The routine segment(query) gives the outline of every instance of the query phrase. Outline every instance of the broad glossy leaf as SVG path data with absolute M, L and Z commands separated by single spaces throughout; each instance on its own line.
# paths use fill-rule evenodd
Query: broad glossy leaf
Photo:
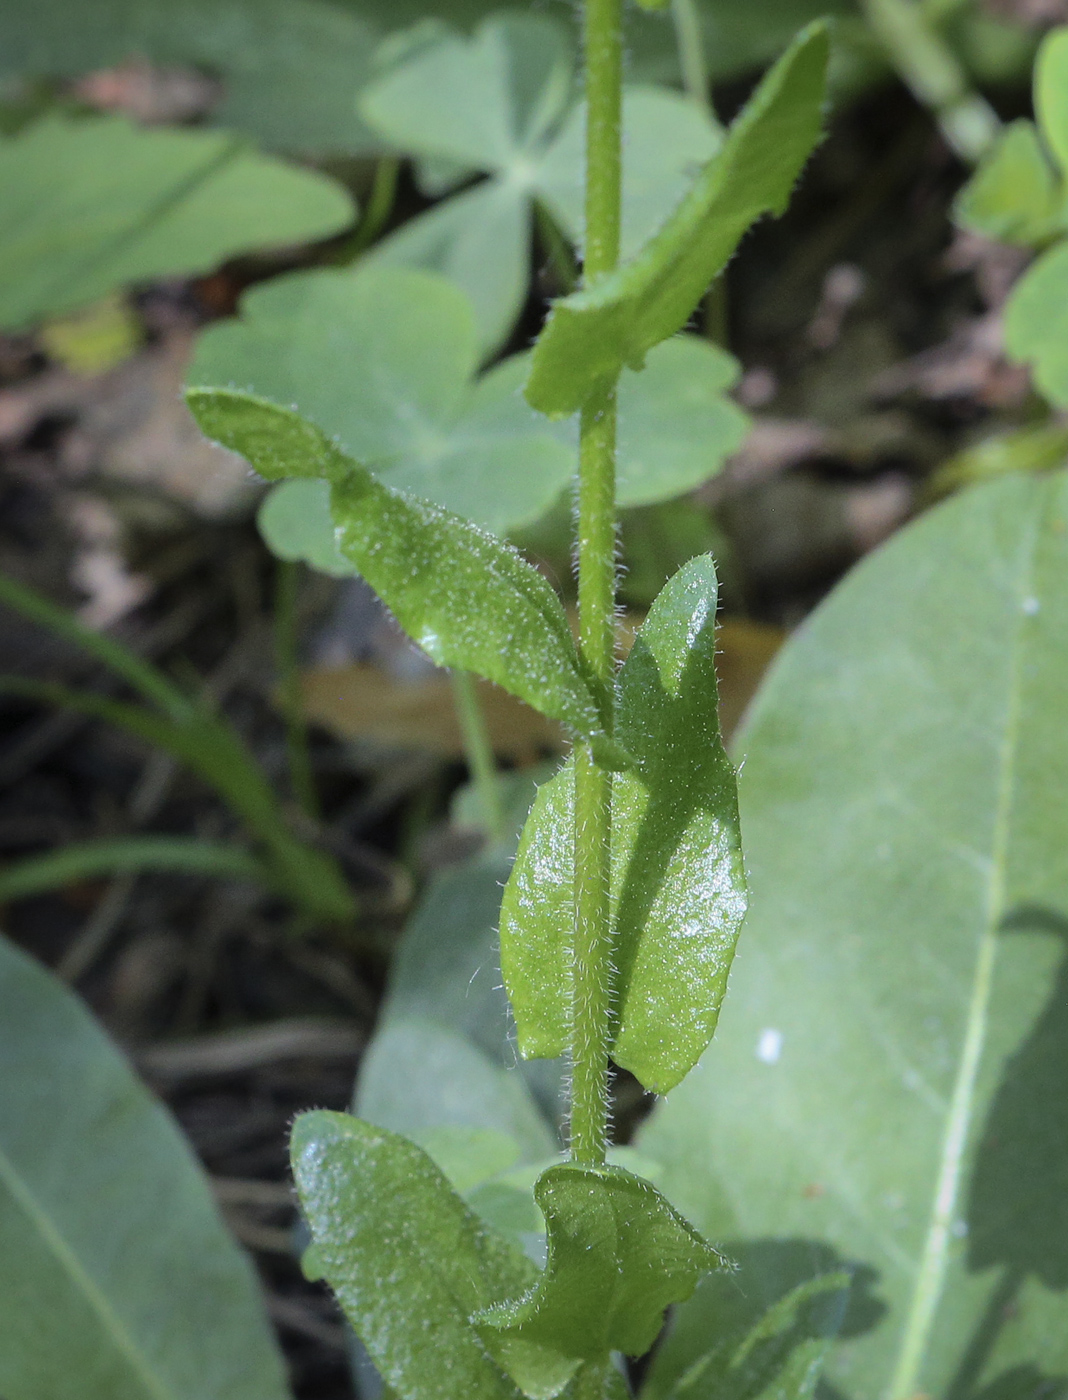
M 538 1273 L 524 1255 L 485 1227 L 454 1191 L 426 1153 L 403 1138 L 344 1114 L 316 1111 L 297 1117 L 291 1139 L 292 1166 L 304 1215 L 312 1232 L 317 1270 L 327 1279 L 383 1378 L 405 1400 L 518 1400 L 519 1391 L 494 1361 L 469 1320 L 474 1313 L 531 1286 Z
M 169 1114 L 152 1098 L 79 1001 L 43 968 L 4 939 L 0 939 L 0 1301 L 0 1391 L 7 1400 L 283 1400 L 288 1392 L 248 1260 L 231 1240 L 220 1219 L 204 1174 Z
M 237 386 L 298 410 L 389 485 L 430 500 L 501 534 L 539 517 L 564 490 L 573 471 L 574 453 L 558 432 L 528 407 L 520 391 L 527 360 L 519 356 L 476 379 L 477 345 L 472 308 L 461 289 L 438 275 L 410 268 L 363 266 L 355 271 L 313 271 L 277 279 L 243 297 L 241 319 L 214 326 L 202 335 L 187 380 L 195 385 Z M 331 559 L 335 547 L 318 533 L 318 545 L 297 520 L 294 525 L 306 542 L 300 557 Z M 288 555 L 298 549 L 277 507 L 270 507 L 269 526 Z M 707 417 L 715 434 L 715 407 L 725 408 L 718 396 Z M 306 517 L 316 509 L 310 494 L 303 503 Z M 695 398 L 692 374 L 687 391 Z
M 645 1354 L 659 1334 L 666 1306 L 689 1299 L 701 1275 L 726 1263 L 649 1183 L 620 1168 L 595 1168 L 566 1163 L 549 1168 L 539 1180 L 534 1193 L 548 1227 L 548 1256 L 544 1273 L 526 1296 L 488 1309 L 477 1318 L 482 1332 L 497 1331 L 503 1340 L 502 1352 L 523 1388 L 527 1389 L 525 1370 L 530 1363 L 546 1368 L 547 1354 L 572 1362 L 605 1362 L 613 1349 L 635 1356 Z
M 602 743 L 601 723 L 594 694 L 584 677 L 564 612 L 549 583 L 512 548 L 462 518 L 383 486 L 306 419 L 253 396 L 229 391 L 192 389 L 186 397 L 205 434 L 245 457 L 268 480 L 295 475 L 332 481 L 331 511 L 338 526 L 338 547 L 391 608 L 400 624 L 437 664 L 459 666 L 494 681 L 541 711 Z
M 371 58 L 381 31 L 365 10 L 313 0 L 106 0 L 87 4 L 80 0 L 6 0 L 0 8 L 0 71 L 6 76 L 71 77 L 132 59 L 200 66 L 224 78 L 222 99 L 210 111 L 208 120 L 246 132 L 272 147 L 312 154 L 359 153 L 381 149 L 381 142 L 358 117 L 352 96 L 371 71 Z M 387 29 L 397 23 L 393 17 L 385 17 Z
M 0 325 L 14 329 L 89 302 L 125 284 L 162 276 L 206 271 L 239 251 L 306 241 L 337 232 L 353 220 L 354 208 L 346 190 L 323 175 L 293 168 L 249 150 L 243 141 L 227 134 L 175 129 L 142 130 L 117 117 L 75 119 L 52 116 L 12 137 L 0 137 L 0 185 L 5 193 L 0 249 L 5 275 L 0 304 Z
M 400 149 L 453 171 L 483 172 L 491 178 L 409 222 L 375 248 L 371 259 L 425 266 L 445 273 L 465 288 L 475 308 L 482 348 L 490 351 L 506 339 L 520 311 L 529 284 L 531 203 L 536 197 L 552 208 L 573 238 L 581 239 L 584 167 L 582 110 L 573 106 L 573 50 L 567 30 L 549 17 L 501 14 L 487 18 L 470 38 L 446 31 L 420 44 L 361 92 L 360 107 L 369 124 Z M 719 144 L 720 135 L 701 111 L 674 92 L 640 89 L 625 99 L 623 218 L 624 248 L 633 252 L 659 227 L 689 185 L 692 170 L 708 159 Z
M 639 632 L 618 681 L 617 735 L 637 759 L 636 769 L 614 777 L 612 876 L 616 1026 L 611 1055 L 652 1091 L 665 1092 L 679 1082 L 697 1060 L 714 1031 L 746 899 L 733 771 L 719 740 L 715 648 L 716 581 L 712 559 L 706 555 L 685 566 L 664 588 Z M 570 763 L 539 791 L 506 889 L 501 914 L 502 969 L 517 1021 L 520 1051 L 527 1057 L 562 1054 L 569 1040 L 572 988 L 570 964 L 574 856 L 573 769 Z
M 1068 778 L 1063 699 L 1068 681 L 1068 477 L 1058 474 L 1014 477 L 967 491 L 926 515 L 857 567 L 781 651 L 739 741 L 741 807 L 752 901 L 719 1032 L 703 1063 L 655 1115 L 640 1144 L 666 1166 L 666 1193 L 704 1231 L 718 1238 L 820 1241 L 868 1269 L 887 1311 L 872 1312 L 835 1351 L 827 1380 L 858 1400 L 888 1394 L 996 1391 L 1022 1400 L 1068 1368 L 1068 1155 L 1065 936 L 1068 931 L 1068 816 L 1059 796 Z M 911 1347 L 919 1368 L 898 1368 Z
M 1046 143 L 1054 155 L 1063 174 L 1068 175 L 1068 28 L 1061 28 L 1047 35 L 1041 46 L 1035 67 L 1034 100 L 1035 109 Z
M 1006 347 L 1012 357 L 1030 364 L 1036 384 L 1052 403 L 1059 406 L 1068 406 L 1068 240 L 1064 240 L 1040 256 L 1014 287 L 1006 306 L 1005 317 Z
M 781 213 L 820 132 L 828 50 L 826 26 L 820 23 L 808 27 L 767 75 L 730 130 L 723 148 L 713 157 L 669 219 L 633 259 L 616 272 L 556 303 L 536 346 L 527 396 L 533 406 L 553 417 L 575 413 L 600 385 L 613 382 L 625 365 L 640 369 L 650 348 L 679 331 L 710 282 L 722 270 L 746 230 L 765 212 Z
M 956 201 L 954 213 L 957 222 L 989 238 L 1028 245 L 1044 242 L 1060 230 L 1064 193 L 1032 123 L 1021 119 L 1006 127 Z

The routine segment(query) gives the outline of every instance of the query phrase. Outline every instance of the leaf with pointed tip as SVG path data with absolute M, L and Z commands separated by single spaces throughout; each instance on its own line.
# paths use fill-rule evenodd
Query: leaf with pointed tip
M 370 261 L 427 267 L 447 274 L 465 288 L 476 310 L 480 346 L 485 354 L 505 341 L 521 310 L 529 282 L 531 221 L 535 200 L 548 207 L 575 241 L 583 237 L 584 115 L 581 104 L 572 104 L 574 57 L 569 33 L 548 16 L 498 14 L 486 18 L 471 36 L 446 31 L 420 43 L 362 90 L 358 105 L 366 120 L 393 145 L 439 168 L 485 173 L 489 178 L 404 225 L 371 250 Z M 721 134 L 698 106 L 670 90 L 642 88 L 624 93 L 623 119 L 626 150 L 622 196 L 622 247 L 627 256 L 655 232 L 688 188 L 690 168 L 705 162 L 720 145 Z
M 725 265 L 745 231 L 765 212 L 782 213 L 804 164 L 820 134 L 828 52 L 827 26 L 821 22 L 808 27 L 767 75 L 730 130 L 723 148 L 714 156 L 670 218 L 635 257 L 616 272 L 556 303 L 536 345 L 527 395 L 532 406 L 553 417 L 575 413 L 600 387 L 614 382 L 625 365 L 639 370 L 652 347 L 676 333 L 685 323 L 706 288 Z
M 826 1379 L 836 1390 L 868 1400 L 888 1394 L 896 1370 L 902 1395 L 945 1393 L 956 1381 L 971 1394 L 1033 1395 L 1068 1368 L 1068 1118 L 1061 1108 L 1068 1099 L 1068 811 L 1061 796 L 1068 783 L 1064 698 L 1068 690 L 1068 474 L 1016 475 L 964 491 L 907 527 L 852 571 L 779 653 L 739 738 L 741 808 L 752 902 L 717 1037 L 701 1064 L 644 1126 L 639 1145 L 665 1165 L 664 1190 L 701 1228 L 717 1238 L 805 1242 L 801 1251 L 816 1253 L 820 1239 L 875 1277 L 885 1306 L 833 1352 Z
M 724 1266 L 726 1260 L 691 1227 L 649 1183 L 620 1168 L 598 1168 L 566 1163 L 549 1168 L 539 1179 L 534 1194 L 548 1226 L 548 1257 L 544 1272 L 527 1295 L 489 1308 L 474 1318 L 484 1336 L 495 1332 L 502 1338 L 502 1353 L 524 1390 L 526 1362 L 542 1365 L 549 1354 L 576 1363 L 606 1361 L 611 1350 L 641 1356 L 652 1346 L 662 1326 L 664 1309 L 691 1296 L 702 1274 Z
M 297 1117 L 291 1137 L 292 1166 L 302 1208 L 313 1238 L 317 1270 L 326 1278 L 385 1381 L 406 1400 L 519 1400 L 519 1391 L 492 1357 L 468 1318 L 511 1294 L 529 1288 L 538 1275 L 535 1267 L 522 1253 L 485 1228 L 454 1191 L 426 1153 L 402 1137 L 344 1114 L 316 1110 Z
M 0 1393 L 12 1400 L 282 1400 L 289 1394 L 248 1258 L 236 1248 L 217 1212 L 206 1176 L 169 1113 L 153 1098 L 77 997 L 30 957 L 0 937 L 0 1305 Z
M 0 325 L 11 330 L 83 305 L 129 283 L 170 275 L 208 271 L 236 252 L 325 237 L 350 223 L 356 211 L 344 187 L 318 173 L 289 167 L 228 134 L 187 129 L 143 129 L 115 116 L 76 119 L 53 115 L 13 136 L 0 136 L 0 184 L 4 192 L 4 221 L 0 236 L 0 259 L 6 271 L 0 294 Z
M 584 678 L 565 613 L 550 585 L 517 551 L 464 519 L 386 487 L 300 415 L 253 396 L 232 391 L 190 389 L 186 400 L 206 435 L 241 455 L 263 476 L 325 478 L 332 483 L 331 511 L 338 528 L 338 547 L 391 608 L 400 624 L 438 664 L 462 667 L 483 676 L 599 744 L 604 740 L 595 694 Z
M 680 570 L 656 599 L 619 677 L 617 734 L 637 765 L 613 780 L 612 906 L 615 949 L 613 1058 L 652 1091 L 665 1092 L 679 1082 L 696 1062 L 714 1032 L 746 900 L 733 769 L 723 749 L 718 730 L 715 655 L 716 581 L 712 557 L 703 555 Z M 516 1019 L 523 1056 L 555 1056 L 568 1045 L 572 988 L 570 953 L 573 923 L 573 768 L 570 763 L 538 792 L 505 893 L 501 914 L 502 969 Z

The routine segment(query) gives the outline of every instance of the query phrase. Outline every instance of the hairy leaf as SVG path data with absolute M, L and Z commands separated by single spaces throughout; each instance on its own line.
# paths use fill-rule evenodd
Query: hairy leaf
M 511 547 L 459 517 L 382 485 L 315 427 L 295 413 L 244 393 L 193 389 L 186 397 L 205 434 L 244 456 L 267 479 L 294 476 L 329 479 L 332 484 L 331 510 L 338 527 L 338 544 L 396 615 L 398 622 L 438 664 L 459 666 L 494 681 L 543 713 L 603 744 L 598 703 L 582 672 L 564 611 L 548 582 Z
M 152 1098 L 76 997 L 7 940 L 0 939 L 0 1303 L 5 1321 L 0 1333 L 0 1392 L 9 1400 L 283 1400 L 288 1392 L 249 1262 L 233 1243 L 217 1213 L 205 1175 L 169 1114 Z
M 361 92 L 360 109 L 369 124 L 400 149 L 452 171 L 485 172 L 490 178 L 402 226 L 373 251 L 373 259 L 426 267 L 445 273 L 465 288 L 474 305 L 483 352 L 504 342 L 519 315 L 529 282 L 531 216 L 535 199 L 548 207 L 575 241 L 583 237 L 584 117 L 581 106 L 572 106 L 574 52 L 567 30 L 547 16 L 500 14 L 485 19 L 471 38 L 447 31 L 419 44 Z M 641 89 L 624 97 L 624 128 L 623 247 L 632 253 L 659 227 L 686 190 L 690 169 L 708 159 L 719 144 L 719 133 L 696 105 L 669 91 Z
M 1031 1395 L 1068 1366 L 1068 1129 L 1060 1105 L 1068 1094 L 1065 939 L 1068 934 L 1068 819 L 1059 795 L 1068 779 L 1063 700 L 1068 678 L 1068 476 L 1016 476 L 967 491 L 927 514 L 860 565 L 782 649 L 740 739 L 740 798 L 752 902 L 719 1033 L 703 1063 L 655 1115 L 640 1144 L 666 1166 L 666 1193 L 706 1232 L 725 1239 L 819 1241 L 866 1267 L 887 1307 L 870 1309 L 829 1364 L 828 1382 L 854 1396 L 997 1392 L 1012 1397 Z
M 536 345 L 527 396 L 533 406 L 553 417 L 574 413 L 602 385 L 613 382 L 625 364 L 640 370 L 650 349 L 682 328 L 709 283 L 722 270 L 747 228 L 765 212 L 781 213 L 820 132 L 828 50 L 826 26 L 820 22 L 806 29 L 767 75 L 731 129 L 722 150 L 712 158 L 666 223 L 632 260 L 610 275 L 556 303 Z
M 241 320 L 221 323 L 202 335 L 187 378 L 195 386 L 236 386 L 298 410 L 389 485 L 427 499 L 502 534 L 539 517 L 563 491 L 573 470 L 573 453 L 551 426 L 528 407 L 520 392 L 527 362 L 517 357 L 476 380 L 477 348 L 472 308 L 461 290 L 438 275 L 408 268 L 362 265 L 357 271 L 310 271 L 277 279 L 244 295 Z M 286 526 L 278 507 L 271 507 L 268 523 L 286 549 Z M 334 549 L 311 543 L 317 555 L 329 561 Z M 300 503 L 313 510 L 313 498 L 306 488 Z
M 472 1314 L 532 1285 L 537 1269 L 522 1253 L 485 1228 L 454 1191 L 425 1152 L 399 1136 L 344 1114 L 319 1111 L 298 1116 L 291 1137 L 292 1166 L 304 1214 L 312 1233 L 317 1271 L 326 1278 L 385 1381 L 406 1400 L 518 1400 L 519 1390 L 495 1362 L 469 1320 Z
M 92 301 L 125 284 L 168 275 L 204 272 L 235 252 L 311 240 L 336 232 L 351 221 L 355 210 L 345 189 L 323 175 L 290 167 L 253 151 L 233 136 L 194 130 L 140 129 L 118 117 L 75 119 L 52 116 L 14 136 L 0 138 L 0 183 L 4 190 L 4 216 L 0 231 L 0 257 L 6 270 L 0 301 L 0 325 L 12 330 Z
M 523 1388 L 535 1393 L 525 1373 L 529 1366 L 549 1375 L 548 1358 L 554 1355 L 576 1367 L 580 1361 L 605 1362 L 613 1349 L 636 1356 L 648 1351 L 661 1328 L 665 1307 L 690 1297 L 701 1275 L 725 1264 L 724 1258 L 681 1217 L 649 1183 L 620 1168 L 595 1168 L 566 1163 L 549 1168 L 539 1180 L 534 1192 L 548 1228 L 548 1257 L 544 1273 L 526 1296 L 488 1309 L 476 1318 L 484 1335 L 493 1330 L 502 1338 L 502 1353 Z
M 571 481 L 577 445 L 577 424 L 554 425 L 532 411 L 521 395 L 530 357 L 515 355 L 476 380 L 476 338 L 470 306 L 461 290 L 434 274 L 403 268 L 361 266 L 357 271 L 315 271 L 279 278 L 244 295 L 241 319 L 212 326 L 201 337 L 187 380 L 197 386 L 240 387 L 303 413 L 387 484 L 445 507 L 497 533 L 508 534 L 542 516 Z M 681 494 L 711 477 L 744 439 L 750 420 L 725 394 L 738 377 L 737 363 L 728 353 L 696 337 L 678 337 L 653 351 L 645 374 L 625 372 L 620 388 L 618 495 L 622 506 L 645 504 Z M 354 572 L 337 550 L 325 487 L 291 482 L 271 495 L 261 510 L 260 523 L 269 544 L 283 558 L 302 558 L 331 574 Z
M 636 768 L 614 777 L 612 877 L 616 1026 L 611 1055 L 651 1090 L 666 1093 L 696 1062 L 714 1031 L 746 899 L 733 771 L 719 740 L 715 662 L 716 583 L 713 561 L 706 555 L 682 568 L 657 598 L 620 674 L 617 735 L 636 759 Z M 506 890 L 501 913 L 502 968 L 517 1022 L 520 1051 L 527 1056 L 559 1055 L 568 1045 L 572 991 L 574 828 L 573 769 L 570 763 L 538 793 Z

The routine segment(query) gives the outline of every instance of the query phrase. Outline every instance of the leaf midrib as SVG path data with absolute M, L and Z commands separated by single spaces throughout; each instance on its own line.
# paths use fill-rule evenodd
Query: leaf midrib
M 1006 869 L 1020 732 L 1022 657 L 1029 621 L 1020 609 L 1020 599 L 1033 593 L 1036 558 L 1044 512 L 1040 509 L 1033 529 L 1025 571 L 1027 588 L 1016 597 L 1016 633 L 1013 641 L 1004 736 L 1002 744 L 984 926 L 979 940 L 958 1069 L 942 1140 L 938 1171 L 930 1217 L 910 1304 L 886 1400 L 907 1400 L 919 1391 L 919 1380 L 944 1288 L 953 1221 L 970 1133 L 976 1088 L 985 1044 L 997 957 L 999 928 L 1005 912 Z
M 83 1295 L 94 1313 L 100 1318 L 105 1332 L 112 1340 L 117 1350 L 129 1363 L 131 1369 L 153 1400 L 175 1400 L 174 1393 L 162 1385 L 150 1369 L 127 1329 L 104 1294 L 96 1284 L 31 1192 L 6 1152 L 0 1146 L 0 1185 L 6 1187 L 15 1203 L 37 1229 L 42 1239 L 76 1289 Z

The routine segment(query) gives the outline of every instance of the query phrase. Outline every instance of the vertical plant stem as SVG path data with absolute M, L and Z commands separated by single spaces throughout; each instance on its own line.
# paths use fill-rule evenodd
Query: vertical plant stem
M 275 633 L 276 659 L 280 678 L 281 700 L 286 726 L 286 742 L 291 785 L 296 801 L 307 816 L 317 819 L 320 814 L 310 759 L 306 725 L 301 694 L 297 647 L 297 607 L 299 576 L 299 564 L 281 559 L 278 563 L 275 602 Z
M 493 844 L 503 842 L 505 835 L 505 823 L 496 763 L 484 715 L 472 676 L 464 670 L 452 670 L 451 675 L 455 706 L 462 733 L 466 758 L 482 811 L 485 834 Z
M 587 744 L 576 748 L 575 907 L 575 950 L 572 1030 L 571 1155 L 575 1161 L 596 1165 L 604 1163 L 607 1140 L 607 1085 L 612 973 L 612 945 L 609 903 L 611 774 L 597 765 Z M 616 393 L 614 384 L 597 393 L 585 406 L 581 415 L 578 508 L 579 647 L 601 693 L 605 727 L 610 730 L 614 674 Z M 614 269 L 618 261 L 621 193 L 621 97 L 622 67 L 621 0 L 586 0 L 585 39 L 587 110 L 585 284 Z

